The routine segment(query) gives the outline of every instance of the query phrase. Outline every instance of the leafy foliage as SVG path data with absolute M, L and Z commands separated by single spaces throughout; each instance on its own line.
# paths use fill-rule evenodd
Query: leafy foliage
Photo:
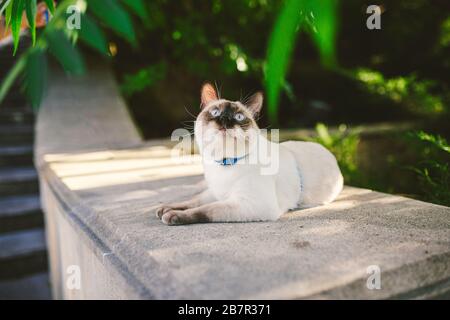
M 109 55 L 108 44 L 106 38 L 102 30 L 95 22 L 92 18 L 87 15 L 81 15 L 81 23 L 82 27 L 79 32 L 80 39 L 103 55 Z
M 148 21 L 149 17 L 145 4 L 143 1 L 127 0 L 123 0 L 124 4 L 126 5 L 137 15 L 145 22 Z
M 303 6 L 302 1 L 292 0 L 287 0 L 280 13 L 275 24 L 273 32 L 269 41 L 267 56 L 266 77 L 267 97 L 269 109 L 268 110 L 269 117 L 275 122 L 277 122 L 277 109 L 280 91 L 282 86 L 294 45 L 295 36 L 301 20 L 301 16 L 300 11 Z
M 6 0 L 1 3 L 0 14 L 4 13 L 7 26 L 11 25 L 14 48 L 14 56 L 19 46 L 23 12 L 26 15 L 31 34 L 33 46 L 25 51 L 10 70 L 0 87 L 0 103 L 16 79 L 23 73 L 25 74 L 24 81 L 25 92 L 33 106 L 38 107 L 44 94 L 47 74 L 47 51 L 53 55 L 66 72 L 73 74 L 82 74 L 86 71 L 83 57 L 75 45 L 78 39 L 97 50 L 103 54 L 108 54 L 108 42 L 100 26 L 101 22 L 134 45 L 136 44 L 136 36 L 130 15 L 119 0 L 63 0 L 55 8 L 53 0 L 45 0 L 45 4 L 53 17 L 37 40 L 36 31 L 37 0 Z M 68 13 L 67 9 L 71 6 L 75 6 L 80 13 L 82 26 L 80 30 L 67 28 L 66 20 Z M 134 12 L 145 7 L 142 0 L 124 1 Z M 147 13 L 139 13 L 142 18 L 147 17 Z M 91 11 L 96 17 L 91 16 Z M 105 11 L 105 5 L 109 7 Z
M 132 44 L 136 44 L 136 37 L 130 16 L 128 14 L 121 5 L 119 1 L 111 0 L 89 0 L 89 9 L 96 15 L 98 19 L 102 20 L 106 25 Z
M 27 20 L 30 27 L 31 34 L 32 38 L 32 42 L 34 46 L 36 39 L 36 24 L 37 4 L 37 0 L 28 0 L 30 1 L 26 1 L 25 5 L 26 13 Z
M 9 6 L 11 0 L 6 0 L 8 1 L 3 1 L 5 2 L 1 3 L 0 8 L 0 16 L 2 15 Z
M 286 0 L 274 25 L 273 33 L 270 38 L 267 53 L 266 76 L 266 84 L 270 118 L 276 123 L 280 89 L 292 94 L 290 87 L 284 80 L 292 53 L 297 32 L 301 28 L 311 32 L 313 38 L 319 49 L 324 65 L 334 65 L 334 47 L 336 28 L 336 12 L 337 0 L 324 0 L 319 2 L 311 0 Z M 66 0 L 59 3 L 56 9 L 52 0 L 44 0 L 53 17 L 52 21 L 46 29 L 56 29 L 63 32 L 65 38 L 72 42 L 79 39 L 101 53 L 108 54 L 108 45 L 103 32 L 99 26 L 98 22 L 110 29 L 133 45 L 137 46 L 137 37 L 127 8 L 143 20 L 148 30 L 162 23 L 167 23 L 160 13 L 157 2 L 148 4 L 141 0 Z M 45 50 L 49 49 L 56 55 L 57 59 L 67 71 L 80 74 L 83 70 L 76 47 L 72 50 L 67 46 L 68 42 L 62 39 L 62 33 L 49 30 L 42 33 L 37 45 Z M 36 44 L 36 25 L 35 21 L 37 1 L 13 0 L 7 0 L 2 2 L 2 9 L 5 13 L 7 23 L 11 22 L 13 33 L 15 54 L 19 44 L 22 13 L 25 9 L 34 45 Z M 238 71 L 245 72 L 250 69 L 257 70 L 262 70 L 262 62 L 252 58 L 240 47 L 227 39 L 223 38 L 228 43 L 224 50 L 229 60 L 224 62 L 235 65 Z M 171 35 L 172 40 L 178 41 L 182 38 L 191 40 L 197 38 L 199 46 L 191 46 L 192 49 L 208 49 L 214 55 L 223 54 L 221 49 L 213 48 L 205 48 L 206 42 L 201 30 L 193 28 L 194 24 L 175 19 L 176 28 Z M 70 5 L 77 5 L 83 10 L 81 20 L 83 26 L 80 31 L 64 28 L 65 9 Z M 258 6 L 267 13 L 275 7 L 266 1 L 247 0 L 242 3 L 233 5 L 237 10 L 241 7 L 246 7 L 252 10 Z M 224 3 L 216 0 L 212 4 L 213 14 L 217 14 L 224 10 Z M 192 60 L 192 69 L 201 70 L 200 62 Z M 238 23 L 245 25 L 247 19 L 243 15 Z M 66 59 L 62 56 L 67 53 L 72 59 Z M 55 45 L 55 40 L 61 41 L 60 46 Z
M 165 76 L 166 70 L 166 64 L 162 63 L 158 63 L 141 69 L 133 74 L 129 74 L 124 76 L 124 80 L 121 86 L 121 90 L 124 95 L 128 97 L 138 92 L 140 92 L 144 89 L 154 84 Z
M 11 9 L 11 26 L 14 43 L 14 54 L 13 52 L 14 56 L 16 52 L 18 47 L 19 41 L 20 31 L 22 20 L 22 15 L 25 5 L 25 1 L 23 0 L 14 0 L 10 3 Z
M 423 131 L 420 131 L 416 133 L 417 138 L 422 141 L 431 143 L 433 145 L 437 148 L 445 152 L 450 153 L 450 147 L 446 140 L 442 137 L 439 135 L 434 135 L 427 133 Z
M 272 34 L 269 41 L 267 53 L 266 78 L 266 85 L 269 110 L 268 108 L 269 117 L 273 123 L 278 123 L 278 107 L 280 91 L 284 85 L 284 81 L 290 59 L 291 58 L 297 32 L 306 25 L 312 26 L 309 30 L 313 30 L 313 38 L 318 48 L 321 55 L 322 61 L 326 66 L 334 66 L 335 62 L 335 38 L 337 26 L 337 0 L 324 0 L 320 1 L 308 0 L 286 0 L 284 5 L 276 20 Z
M 356 132 L 352 132 L 348 130 L 346 125 L 341 124 L 336 132 L 330 133 L 327 126 L 322 123 L 318 123 L 316 126 L 317 137 L 311 140 L 321 144 L 331 151 L 335 156 L 341 169 L 346 184 L 354 185 L 358 183 L 358 176 L 359 174 L 357 158 L 357 153 L 358 145 L 360 140 L 359 136 Z
M 82 74 L 85 72 L 85 68 L 83 60 L 79 52 L 75 48 L 62 30 L 47 30 L 46 37 L 49 50 L 55 57 L 63 67 L 65 71 L 71 74 Z
M 357 69 L 355 72 L 355 77 L 366 85 L 368 90 L 372 93 L 387 97 L 393 101 L 400 103 L 413 113 L 422 116 L 437 116 L 441 115 L 449 110 L 445 101 L 450 102 L 450 96 L 442 96 L 432 93 L 437 86 L 435 81 L 423 79 L 418 79 L 416 75 L 412 74 L 408 76 L 404 76 L 389 78 L 385 78 L 382 73 L 367 69 Z
M 427 200 L 432 202 L 449 206 L 450 204 L 450 146 L 445 139 L 438 135 L 434 135 L 421 131 L 412 134 L 411 136 L 421 142 L 425 146 L 422 149 L 422 160 L 416 165 L 410 167 L 417 175 L 419 179 L 421 189 Z
M 45 0 L 45 2 L 47 6 L 47 7 L 52 15 L 56 14 L 55 13 L 55 9 L 54 2 L 53 0 Z
M 25 89 L 28 97 L 32 100 L 30 101 L 33 108 L 37 108 L 38 107 L 46 88 L 47 76 L 47 58 L 44 51 L 39 48 L 30 51 L 26 63 L 27 63 L 26 68 L 25 81 L 26 85 Z

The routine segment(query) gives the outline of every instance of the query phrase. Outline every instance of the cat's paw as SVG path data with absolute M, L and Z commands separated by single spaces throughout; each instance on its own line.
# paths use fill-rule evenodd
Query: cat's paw
M 171 210 L 167 212 L 166 212 L 163 214 L 161 219 L 164 224 L 169 225 L 175 225 L 184 224 L 184 223 L 181 217 L 181 212 L 179 211 Z
M 161 219 L 163 215 L 173 209 L 171 206 L 165 205 L 160 205 L 156 210 L 156 216 L 160 219 Z

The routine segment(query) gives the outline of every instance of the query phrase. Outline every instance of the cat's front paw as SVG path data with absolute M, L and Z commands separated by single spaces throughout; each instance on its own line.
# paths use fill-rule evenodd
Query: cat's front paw
M 160 205 L 156 210 L 156 216 L 160 219 L 161 219 L 163 215 L 173 209 L 171 206 L 167 205 Z
M 161 219 L 164 224 L 169 225 L 175 225 L 184 224 L 183 220 L 182 222 L 180 211 L 171 210 L 167 212 L 166 212 L 163 214 Z

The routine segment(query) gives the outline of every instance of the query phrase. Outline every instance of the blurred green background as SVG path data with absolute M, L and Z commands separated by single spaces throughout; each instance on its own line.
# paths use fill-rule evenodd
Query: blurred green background
M 98 30 L 79 35 L 82 41 L 77 46 L 84 55 L 97 51 L 107 51 L 102 58 L 110 61 L 132 115 L 145 138 L 168 137 L 175 128 L 188 127 L 199 110 L 199 92 L 201 84 L 207 81 L 215 82 L 224 97 L 233 100 L 241 99 L 258 90 L 264 90 L 268 103 L 260 121 L 261 127 L 286 129 L 281 137 L 319 141 L 334 152 L 344 173 L 346 184 L 399 194 L 450 206 L 450 148 L 447 142 L 450 135 L 449 117 L 450 94 L 450 2 L 446 0 L 404 0 L 380 1 L 381 15 L 381 30 L 369 30 L 366 26 L 368 2 L 359 0 L 338 1 L 330 0 L 183 0 L 123 1 L 123 9 L 128 19 L 119 14 L 112 18 L 109 10 L 103 17 L 101 8 L 122 2 L 110 0 L 103 2 L 92 0 L 87 2 L 87 14 L 82 16 L 98 22 Z M 58 59 L 57 49 L 52 54 Z M 88 15 L 92 10 L 93 18 Z

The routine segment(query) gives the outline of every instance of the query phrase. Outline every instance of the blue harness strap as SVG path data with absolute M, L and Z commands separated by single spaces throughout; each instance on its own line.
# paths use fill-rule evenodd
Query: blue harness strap
M 223 166 L 227 166 L 234 165 L 240 160 L 246 157 L 248 155 L 245 155 L 241 157 L 231 158 L 224 158 L 221 160 L 215 160 L 215 162 Z

